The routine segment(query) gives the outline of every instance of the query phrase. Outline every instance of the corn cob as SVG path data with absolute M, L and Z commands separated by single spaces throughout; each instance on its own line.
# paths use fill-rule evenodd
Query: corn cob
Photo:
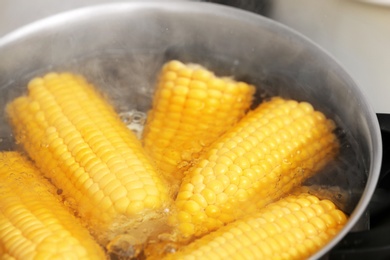
M 261 104 L 254 110 L 250 112 L 235 126 L 218 139 L 201 157 L 198 164 L 191 168 L 184 178 L 179 190 L 175 203 L 178 212 L 171 218 L 171 224 L 176 226 L 183 237 L 198 236 L 205 234 L 222 226 L 249 212 L 254 211 L 281 197 L 321 168 L 334 157 L 338 149 L 337 137 L 333 133 L 334 123 L 312 107 L 309 103 L 283 99 L 278 96 Z
M 56 188 L 41 176 L 33 164 L 20 154 L 16 152 L 0 152 L 0 259 L 105 259 L 105 255 L 102 249 L 94 240 L 86 228 L 82 226 L 78 219 L 66 208 L 56 195 Z
M 23 96 L 16 99 L 7 106 L 7 110 L 16 138 L 17 142 L 21 143 L 29 155 L 36 163 L 38 167 L 63 193 L 71 207 L 75 208 L 80 216 L 84 219 L 101 244 L 105 244 L 119 234 L 134 228 L 135 223 L 144 222 L 155 217 L 161 217 L 159 211 L 164 209 L 168 200 L 167 188 L 144 151 L 140 142 L 132 132 L 122 123 L 114 110 L 106 101 L 83 77 L 68 73 L 57 74 L 49 73 L 43 77 L 34 79 L 28 84 L 29 96 Z M 147 234 L 137 236 L 138 240 L 146 239 Z
M 166 259 L 181 259 L 185 260 L 206 259 L 306 259 L 327 244 L 342 228 L 346 224 L 347 217 L 342 211 L 338 210 L 332 202 L 328 200 L 320 200 L 316 197 L 305 193 L 298 195 L 291 195 L 269 205 L 262 209 L 257 213 L 251 216 L 238 220 L 223 227 L 197 240 L 173 254 L 167 256 Z
M 144 147 L 156 162 L 157 165 L 171 182 L 178 183 L 182 180 L 184 172 L 199 155 L 201 151 L 241 118 L 250 107 L 255 88 L 243 82 L 237 82 L 230 78 L 219 78 L 210 71 L 196 64 L 184 64 L 175 60 L 166 63 L 160 74 L 151 109 L 148 114 L 143 137 Z

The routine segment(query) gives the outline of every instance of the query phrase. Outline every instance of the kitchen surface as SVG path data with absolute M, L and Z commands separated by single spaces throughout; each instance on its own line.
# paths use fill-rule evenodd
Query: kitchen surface
M 295 30 L 310 39 L 336 59 L 356 82 L 379 118 L 382 132 L 384 158 L 390 153 L 386 147 L 390 147 L 390 121 L 387 114 L 390 114 L 390 12 L 390 1 L 318 0 L 296 0 L 292 1 L 278 0 L 259 1 L 253 0 L 216 0 L 211 2 L 233 6 L 266 16 Z M 384 159 L 380 183 L 372 199 L 371 208 L 371 230 L 361 229 L 357 232 L 351 233 L 329 254 L 329 259 L 363 259 L 369 256 L 378 256 L 374 259 L 385 259 L 390 256 L 388 233 L 390 232 L 390 204 L 387 199 L 390 195 L 390 167 Z M 20 27 L 40 19 L 61 12 L 87 6 L 115 2 L 104 0 L 69 0 L 65 1 L 53 0 L 0 0 L 0 37 L 5 35 Z M 181 2 L 190 0 L 161 0 L 158 2 Z M 346 94 L 343 101 L 348 107 L 349 98 Z
M 376 112 L 381 113 L 390 113 L 390 75 L 389 71 L 390 65 L 390 1 L 384 1 L 380 4 L 374 1 L 328 0 L 316 1 L 304 0 L 286 1 L 278 0 L 273 2 L 274 7 L 270 16 L 274 19 L 293 28 L 307 36 L 330 53 L 348 70 L 364 91 Z

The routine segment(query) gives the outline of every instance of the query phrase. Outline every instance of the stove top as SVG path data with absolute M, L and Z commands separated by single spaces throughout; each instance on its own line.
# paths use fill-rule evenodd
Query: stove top
M 334 260 L 341 260 L 354 259 L 354 260 L 371 258 L 376 259 L 390 259 L 390 175 L 390 160 L 386 160 L 390 155 L 390 114 L 377 114 L 381 129 L 383 146 L 383 154 L 382 167 L 378 184 L 370 203 L 369 208 L 370 229 L 368 230 L 356 232 L 351 232 L 345 236 L 341 242 L 329 253 L 329 259 Z

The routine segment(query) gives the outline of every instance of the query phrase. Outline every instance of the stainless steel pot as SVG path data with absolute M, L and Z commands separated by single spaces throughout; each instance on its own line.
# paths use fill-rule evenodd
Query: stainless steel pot
M 162 3 L 135 2 L 123 4 L 119 3 L 85 8 L 54 16 L 22 28 L 0 39 L 0 106 L 1 110 L 0 125 L 0 149 L 10 149 L 13 142 L 11 132 L 6 120 L 4 109 L 6 103 L 24 91 L 27 81 L 32 77 L 50 70 L 67 70 L 83 74 L 105 92 L 115 103 L 119 111 L 134 109 L 145 111 L 149 109 L 156 72 L 167 59 L 179 59 L 185 62 L 198 62 L 221 75 L 231 75 L 254 84 L 258 87 L 257 102 L 266 96 L 277 95 L 311 102 L 314 106 L 336 121 L 339 127 L 338 132 L 342 145 L 341 154 L 335 162 L 306 183 L 320 187 L 338 187 L 340 191 L 334 197 L 342 208 L 350 214 L 350 219 L 344 229 L 326 246 L 312 257 L 316 259 L 324 255 L 352 230 L 364 213 L 375 188 L 379 173 L 382 154 L 381 137 L 376 117 L 357 85 L 344 69 L 324 51 L 304 37 L 281 25 L 258 15 L 233 8 L 212 4 L 192 2 Z

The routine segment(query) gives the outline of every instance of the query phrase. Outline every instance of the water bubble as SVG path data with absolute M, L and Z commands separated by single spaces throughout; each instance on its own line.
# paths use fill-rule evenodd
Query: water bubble
M 113 256 L 120 257 L 127 257 L 131 259 L 136 257 L 142 252 L 143 248 L 143 246 L 139 244 L 135 243 L 135 239 L 133 236 L 129 235 L 120 235 L 116 237 L 115 237 L 106 247 L 109 254 Z
M 283 163 L 286 164 L 291 164 L 291 161 L 287 159 L 283 159 Z
M 43 143 L 40 143 L 40 147 L 43 148 L 48 148 L 49 146 L 49 144 L 45 142 L 41 142 Z
M 123 112 L 119 114 L 121 121 L 125 123 L 128 128 L 129 129 L 135 133 L 138 139 L 141 139 L 143 132 L 144 126 L 146 122 L 147 115 L 143 112 L 135 110 L 131 110 L 129 111 Z

